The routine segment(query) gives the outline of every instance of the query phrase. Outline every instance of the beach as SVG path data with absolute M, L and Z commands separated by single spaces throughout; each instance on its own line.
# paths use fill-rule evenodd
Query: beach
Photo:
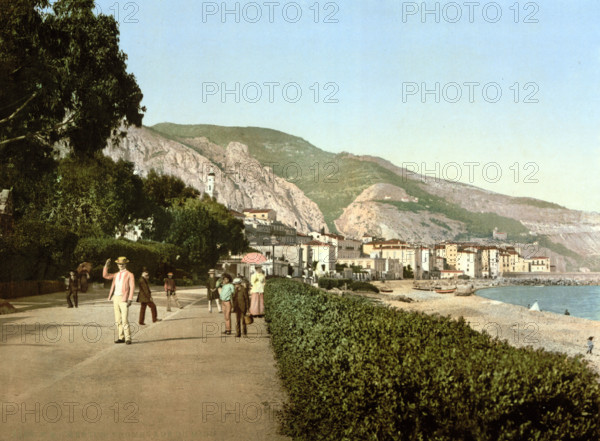
M 432 291 L 423 291 L 413 290 L 413 280 L 387 281 L 386 286 L 393 289 L 393 293 L 382 293 L 377 296 L 384 302 L 395 308 L 445 316 L 457 319 L 462 316 L 473 329 L 486 332 L 507 342 L 516 347 L 530 346 L 536 349 L 541 348 L 550 351 L 563 353 L 572 356 L 581 355 L 590 362 L 590 367 L 600 374 L 600 345 L 596 342 L 600 341 L 600 322 L 543 311 L 530 311 L 526 308 L 480 297 L 476 295 L 466 296 L 456 296 L 452 294 L 438 294 Z M 592 355 L 585 355 L 587 348 L 587 338 L 594 335 L 595 347 Z M 398 295 L 404 295 L 414 301 L 409 303 L 392 299 Z M 382 283 L 373 283 L 380 288 Z

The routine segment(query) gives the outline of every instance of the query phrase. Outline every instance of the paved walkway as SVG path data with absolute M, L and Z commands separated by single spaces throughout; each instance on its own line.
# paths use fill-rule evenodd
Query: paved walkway
M 63 293 L 11 300 L 18 313 L 0 316 L 0 440 L 162 440 L 244 440 L 287 440 L 278 433 L 277 410 L 282 409 L 285 394 L 278 379 L 269 336 L 261 318 L 250 325 L 248 339 L 221 335 L 224 325 L 223 314 L 207 312 L 206 289 L 179 290 L 178 296 L 185 308 L 167 313 L 165 296 L 155 288 L 154 295 L 162 321 L 152 324 L 149 309 L 146 314 L 146 326 L 137 325 L 140 306 L 136 302 L 130 309 L 129 320 L 134 331 L 132 345 L 114 344 L 115 332 L 112 302 L 106 301 L 108 289 L 96 288 L 80 296 L 79 308 L 67 308 Z

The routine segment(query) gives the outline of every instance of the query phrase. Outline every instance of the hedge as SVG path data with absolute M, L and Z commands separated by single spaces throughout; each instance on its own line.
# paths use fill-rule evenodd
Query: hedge
M 360 297 L 333 295 L 298 282 L 287 280 L 272 280 L 267 283 L 265 293 L 265 313 L 280 374 L 290 400 L 283 410 L 284 433 L 298 440 L 470 440 L 493 441 L 520 440 L 600 440 L 600 389 L 597 376 L 580 357 L 573 358 L 532 348 L 517 349 L 504 342 L 474 331 L 462 320 L 403 311 L 372 305 Z
M 16 282 L 10 282 L 0 283 L 0 298 L 7 299 L 12 299 L 22 297 L 33 296 L 58 292 L 65 291 L 66 287 L 64 281 L 20 281 Z
M 75 257 L 78 262 L 88 261 L 94 264 L 90 277 L 94 281 L 102 281 L 102 269 L 106 260 L 110 257 L 113 261 L 121 256 L 125 256 L 130 262 L 127 268 L 135 274 L 136 278 L 140 276 L 143 267 L 147 267 L 151 277 L 166 277 L 166 270 L 172 270 L 177 262 L 177 256 L 185 255 L 183 250 L 175 245 L 169 244 L 145 241 L 134 242 L 123 239 L 88 238 L 80 240 L 74 252 Z M 112 271 L 116 271 L 116 265 L 113 264 Z

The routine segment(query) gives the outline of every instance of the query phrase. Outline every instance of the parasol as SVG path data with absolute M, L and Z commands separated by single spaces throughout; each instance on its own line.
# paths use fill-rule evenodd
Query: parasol
M 267 258 L 263 255 L 262 254 L 257 252 L 252 252 L 254 253 L 249 253 L 243 256 L 242 259 L 242 263 L 259 264 L 261 264 L 267 261 Z
M 78 266 L 77 271 L 79 273 L 86 271 L 89 273 L 90 272 L 92 268 L 92 264 L 89 262 L 83 262 Z

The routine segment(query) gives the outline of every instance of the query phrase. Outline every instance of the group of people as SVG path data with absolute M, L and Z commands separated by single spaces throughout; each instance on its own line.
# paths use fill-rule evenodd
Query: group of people
M 208 310 L 212 313 L 213 300 L 215 301 L 219 312 L 223 312 L 225 320 L 225 330 L 223 334 L 231 335 L 231 316 L 232 310 L 236 315 L 236 336 L 247 335 L 247 317 L 262 317 L 264 313 L 264 289 L 266 277 L 259 265 L 249 281 L 240 274 L 235 279 L 227 273 L 223 273 L 217 280 L 214 268 L 210 270 L 207 286 Z M 130 261 L 125 257 L 120 257 L 115 261 L 119 270 L 113 274 L 108 271 L 112 259 L 107 259 L 103 269 L 103 277 L 112 282 L 108 297 L 113 303 L 115 322 L 118 328 L 118 337 L 115 343 L 131 344 L 131 334 L 128 319 L 128 310 L 132 303 L 135 289 L 135 282 L 134 275 L 125 267 Z M 144 325 L 146 308 L 150 307 L 153 322 L 159 322 L 156 305 L 153 300 L 148 273 L 145 268 L 139 281 L 139 292 L 137 301 L 141 303 L 139 319 L 139 324 Z M 167 311 L 171 311 L 171 304 L 172 300 L 180 309 L 184 308 L 179 302 L 176 293 L 176 284 L 173 278 L 173 273 L 169 272 L 164 282 L 164 288 L 167 298 Z
M 262 317 L 264 314 L 264 289 L 266 278 L 261 266 L 256 266 L 256 271 L 252 276 L 249 282 L 243 275 L 239 274 L 234 279 L 229 273 L 223 273 L 217 281 L 214 268 L 210 270 L 207 286 L 208 310 L 212 313 L 213 309 L 211 304 L 215 301 L 219 312 L 223 312 L 225 321 L 225 330 L 222 332 L 227 335 L 231 335 L 231 316 L 232 310 L 236 315 L 236 337 L 247 336 L 247 322 L 251 321 L 245 317 Z

